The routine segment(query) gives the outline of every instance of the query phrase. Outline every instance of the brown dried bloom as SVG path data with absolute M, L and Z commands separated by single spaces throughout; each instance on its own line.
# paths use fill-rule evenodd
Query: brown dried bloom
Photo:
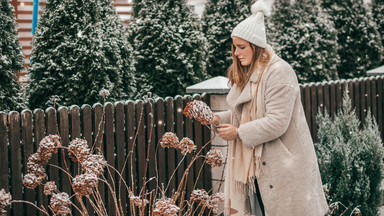
M 54 194 L 52 193 L 57 190 L 57 187 L 54 181 L 50 181 L 46 183 L 44 187 L 44 193 L 46 196 Z
M 35 188 L 39 185 L 40 185 L 43 180 L 45 179 L 46 175 L 44 172 L 32 172 L 34 173 L 29 173 L 24 176 L 23 181 L 23 185 L 28 188 L 30 189 L 34 189 Z M 43 170 L 45 169 L 41 167 L 42 171 Z
M 219 192 L 215 193 L 216 194 L 210 196 L 206 203 L 206 206 L 210 209 L 212 209 L 213 213 L 217 213 L 219 208 L 219 204 L 220 202 L 224 202 L 224 194 L 222 192 Z
M 76 138 L 70 142 L 70 145 L 68 146 L 69 150 L 69 157 L 73 160 L 71 161 L 77 162 L 77 161 L 81 162 L 87 158 L 89 154 L 90 150 L 88 147 L 87 141 L 83 139 Z
M 213 113 L 207 104 L 202 101 L 198 100 L 195 100 L 191 102 L 188 102 L 183 112 L 184 115 L 192 119 L 193 118 L 194 118 L 202 124 L 206 125 L 207 124 L 213 120 L 214 115 Z
M 218 166 L 222 166 L 223 162 L 223 155 L 221 151 L 217 149 L 213 149 L 209 151 L 206 156 L 206 162 L 212 166 L 213 167 Z
M 46 165 L 48 163 L 49 157 L 47 161 L 47 158 L 42 158 L 40 154 L 39 153 L 35 153 L 31 155 L 30 155 L 28 159 L 27 166 L 28 170 L 30 165 L 33 166 L 37 165 L 35 164 L 42 166 Z
M 53 194 L 50 201 L 50 205 L 54 213 L 58 215 L 62 215 L 71 214 L 71 211 L 69 207 L 71 203 L 70 199 L 68 194 L 64 192 L 61 193 Z
M 177 148 L 179 145 L 179 141 L 177 135 L 172 132 L 166 132 L 162 137 L 161 142 L 160 140 L 160 145 L 164 148 L 168 147 L 169 148 Z
M 155 208 L 153 211 L 154 215 L 159 216 L 176 216 L 178 215 L 179 207 L 175 205 L 174 204 L 172 199 L 162 198 L 155 203 Z
M 145 206 L 150 202 L 146 199 L 142 200 L 141 197 L 137 196 L 136 196 L 131 192 L 129 192 L 129 197 L 134 206 L 141 207 Z
M 181 153 L 182 155 L 186 155 L 187 153 L 191 153 L 193 151 L 197 149 L 196 146 L 192 140 L 186 137 L 182 139 L 179 144 L 179 148 L 181 149 Z
M 97 176 L 102 175 L 104 171 L 104 167 L 105 167 L 107 163 L 103 156 L 102 155 L 94 154 L 90 154 L 92 155 L 88 155 L 87 159 L 82 162 L 81 164 L 83 167 L 84 174 L 85 173 L 94 174 Z
M 50 135 L 43 138 L 40 143 L 37 152 L 44 161 L 48 161 L 49 160 L 53 153 L 57 153 L 57 148 L 61 146 L 60 137 L 61 136 L 55 135 Z
M 6 211 L 4 210 L 7 206 L 11 204 L 12 197 L 10 193 L 5 192 L 4 188 L 3 190 L 2 188 L 0 191 L 0 213 L 2 213 Z
M 98 181 L 98 176 L 92 173 L 86 173 L 84 174 L 78 175 L 73 179 L 72 186 L 74 191 L 77 195 L 84 196 L 90 195 L 92 193 L 92 189 L 95 187 L 97 187 Z
M 200 203 L 205 204 L 205 203 L 209 198 L 209 196 L 207 192 L 203 189 L 197 189 L 193 191 L 191 195 L 191 200 L 195 202 L 199 202 Z

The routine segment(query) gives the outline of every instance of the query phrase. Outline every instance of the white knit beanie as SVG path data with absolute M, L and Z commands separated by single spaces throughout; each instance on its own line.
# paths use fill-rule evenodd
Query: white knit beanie
M 265 48 L 267 47 L 265 26 L 264 21 L 264 15 L 269 16 L 271 12 L 266 3 L 265 0 L 258 0 L 252 5 L 251 9 L 252 15 L 247 18 L 241 22 L 234 28 L 232 32 L 231 37 L 235 36 L 245 40 L 254 44 L 260 47 Z

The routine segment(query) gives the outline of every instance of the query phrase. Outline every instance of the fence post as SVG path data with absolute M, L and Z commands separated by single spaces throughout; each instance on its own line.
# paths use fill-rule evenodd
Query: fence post
M 208 95 L 209 99 L 210 107 L 214 113 L 215 112 L 225 111 L 231 108 L 226 101 L 226 97 L 230 89 L 227 78 L 220 76 L 218 76 L 189 87 L 188 86 L 186 90 L 188 94 L 192 93 L 196 93 L 200 94 L 205 93 Z M 215 167 L 211 169 L 211 179 L 213 188 L 213 192 L 216 192 L 221 184 L 223 184 L 222 180 L 223 170 L 225 166 L 225 165 L 219 167 Z M 227 152 L 227 147 L 228 143 L 224 140 L 217 136 L 213 140 L 211 144 L 211 149 L 219 149 L 223 154 L 226 158 Z M 212 131 L 211 138 L 212 138 L 216 135 Z M 224 186 L 220 186 L 220 191 L 223 191 Z

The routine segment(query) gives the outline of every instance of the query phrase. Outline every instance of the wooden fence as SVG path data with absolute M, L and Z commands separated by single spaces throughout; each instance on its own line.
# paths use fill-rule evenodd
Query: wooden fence
M 146 159 L 148 140 L 151 136 L 149 155 L 149 164 L 147 172 L 147 179 L 156 176 L 160 184 L 170 182 L 169 194 L 172 189 L 176 189 L 192 156 L 188 155 L 177 171 L 174 178 L 170 179 L 179 162 L 183 156 L 177 150 L 159 148 L 158 142 L 165 132 L 175 132 L 179 138 L 188 137 L 193 140 L 199 149 L 210 140 L 210 130 L 198 122 L 185 117 L 182 113 L 186 103 L 195 99 L 199 99 L 209 103 L 207 95 L 194 95 L 193 97 L 189 96 L 161 99 L 148 103 L 141 101 L 135 101 L 119 102 L 114 104 L 106 103 L 105 108 L 105 128 L 102 140 L 100 135 L 96 138 L 99 124 L 102 120 L 103 107 L 100 103 L 93 106 L 85 105 L 80 108 L 78 106 L 64 107 L 59 108 L 56 117 L 53 107 L 44 111 L 39 109 L 33 111 L 25 110 L 20 113 L 13 111 L 9 113 L 0 112 L 0 188 L 10 191 L 14 200 L 26 200 L 47 207 L 48 200 L 43 193 L 43 186 L 39 186 L 34 190 L 25 188 L 22 184 L 22 179 L 26 171 L 26 165 L 29 155 L 35 152 L 40 141 L 47 135 L 60 133 L 63 145 L 67 146 L 74 138 L 83 138 L 87 140 L 89 145 L 102 143 L 105 157 L 110 165 L 121 171 L 127 155 L 131 150 L 134 140 L 136 139 L 134 153 L 133 172 L 137 188 L 142 188 Z M 189 177 L 187 183 L 187 194 L 190 194 L 196 181 L 196 188 L 203 188 L 208 189 L 212 188 L 210 167 L 205 165 L 197 181 L 198 174 L 203 164 L 203 158 L 198 158 L 189 172 Z M 52 166 L 46 166 L 49 181 L 55 181 L 61 191 L 73 194 L 68 178 L 63 172 Z M 39 215 L 36 209 L 30 205 L 16 203 L 7 208 L 9 215 Z M 99 183 L 99 188 L 109 215 L 115 215 L 115 209 L 111 195 L 104 184 Z M 64 167 L 64 160 L 61 148 L 58 154 L 54 154 L 49 163 Z M 131 186 L 130 160 L 124 170 L 123 177 Z M 122 203 L 128 203 L 125 207 L 124 212 L 129 212 L 129 203 L 126 190 L 121 190 Z M 105 174 L 109 183 L 112 179 L 118 182 L 119 176 L 111 170 L 112 175 Z M 78 174 L 78 166 L 66 160 L 67 164 L 71 164 L 72 175 Z M 153 180 L 149 182 L 149 189 L 155 188 L 157 182 Z M 74 215 L 79 215 L 74 209 Z M 89 202 L 87 207 L 91 209 Z M 136 131 L 139 132 L 135 138 Z
M 332 81 L 329 82 L 305 84 L 300 86 L 302 101 L 307 121 L 310 128 L 313 139 L 316 141 L 317 131 L 317 125 L 315 119 L 319 109 L 323 114 L 325 110 L 332 116 L 342 107 L 342 100 L 343 94 L 347 86 L 352 104 L 361 122 L 363 122 L 369 109 L 374 117 L 379 127 L 382 139 L 384 139 L 383 122 L 383 101 L 384 93 L 383 84 L 384 76 L 378 76 L 376 77 L 367 77 L 356 79 Z
M 188 137 L 192 139 L 199 148 L 210 140 L 210 131 L 199 123 L 184 117 L 182 111 L 186 103 L 194 99 L 200 99 L 209 104 L 209 97 L 205 95 L 194 95 L 193 97 L 189 96 L 162 99 L 158 99 L 153 102 L 153 111 L 149 103 L 128 101 L 124 103 L 120 102 L 115 104 L 107 103 L 105 107 L 105 127 L 103 139 L 104 153 L 108 163 L 121 171 L 124 161 L 132 146 L 136 131 L 139 131 L 136 141 L 135 150 L 134 175 L 140 189 L 144 170 L 148 138 L 151 132 L 150 164 L 147 173 L 149 177 L 156 175 L 156 167 L 158 171 L 158 180 L 163 183 L 168 182 L 173 171 L 182 157 L 178 150 L 157 148 L 159 140 L 164 133 L 170 131 L 175 132 L 179 138 Z M 41 185 L 35 190 L 25 189 L 22 184 L 22 177 L 26 172 L 25 168 L 28 156 L 35 152 L 41 139 L 48 134 L 56 134 L 59 130 L 64 146 L 67 146 L 73 138 L 85 138 L 90 144 L 102 142 L 95 140 L 99 124 L 102 119 L 103 107 L 100 103 L 92 106 L 86 105 L 81 107 L 75 106 L 59 108 L 56 116 L 53 108 L 32 111 L 28 110 L 21 112 L 0 113 L 0 189 L 4 188 L 12 193 L 13 199 L 23 199 L 47 206 L 47 198 L 43 195 Z M 350 96 L 357 115 L 363 121 L 368 109 L 370 109 L 378 124 L 383 138 L 383 84 L 384 76 L 375 77 L 307 84 L 300 86 L 301 94 L 305 113 L 313 138 L 316 139 L 317 126 L 315 119 L 319 109 L 323 113 L 326 109 L 330 115 L 334 115 L 342 106 L 342 96 L 347 86 Z M 47 167 L 48 175 L 50 180 L 55 180 L 60 186 L 59 190 L 71 193 L 70 185 L 67 178 L 58 169 L 51 167 Z M 11 209 L 6 209 L 13 215 L 36 215 L 36 211 L 33 207 L 23 204 L 14 204 Z M 212 188 L 210 167 L 205 166 L 197 183 L 197 188 Z M 203 161 L 202 159 L 197 161 L 191 170 L 187 185 L 187 195 L 191 192 L 195 180 Z M 111 197 L 104 185 L 100 185 L 103 197 L 110 215 L 114 215 L 114 207 L 111 201 Z M 188 156 L 185 163 L 177 170 L 175 178 L 171 180 L 171 188 L 176 188 L 180 179 L 186 168 L 186 163 L 192 159 Z M 62 154 L 58 153 L 52 158 L 50 163 L 63 165 Z M 124 176 L 130 186 L 129 169 L 125 169 Z M 122 191 L 122 202 L 127 203 L 127 196 L 126 191 Z M 153 181 L 149 183 L 149 188 L 153 188 L 157 184 Z M 107 180 L 118 179 L 118 175 L 114 174 Z M 78 166 L 73 165 L 71 168 L 74 174 Z M 137 123 L 142 115 L 142 124 Z M 58 129 L 56 129 L 56 119 L 58 123 Z M 128 207 L 123 210 L 129 212 Z M 151 122 L 153 116 L 153 129 Z

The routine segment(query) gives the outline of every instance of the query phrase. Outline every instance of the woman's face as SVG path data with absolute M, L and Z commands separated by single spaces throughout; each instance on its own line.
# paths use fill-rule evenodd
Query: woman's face
M 234 55 L 238 58 L 241 63 L 242 66 L 246 66 L 250 65 L 253 59 L 254 52 L 253 48 L 249 42 L 240 38 L 236 37 L 232 37 L 233 41 L 234 51 Z

